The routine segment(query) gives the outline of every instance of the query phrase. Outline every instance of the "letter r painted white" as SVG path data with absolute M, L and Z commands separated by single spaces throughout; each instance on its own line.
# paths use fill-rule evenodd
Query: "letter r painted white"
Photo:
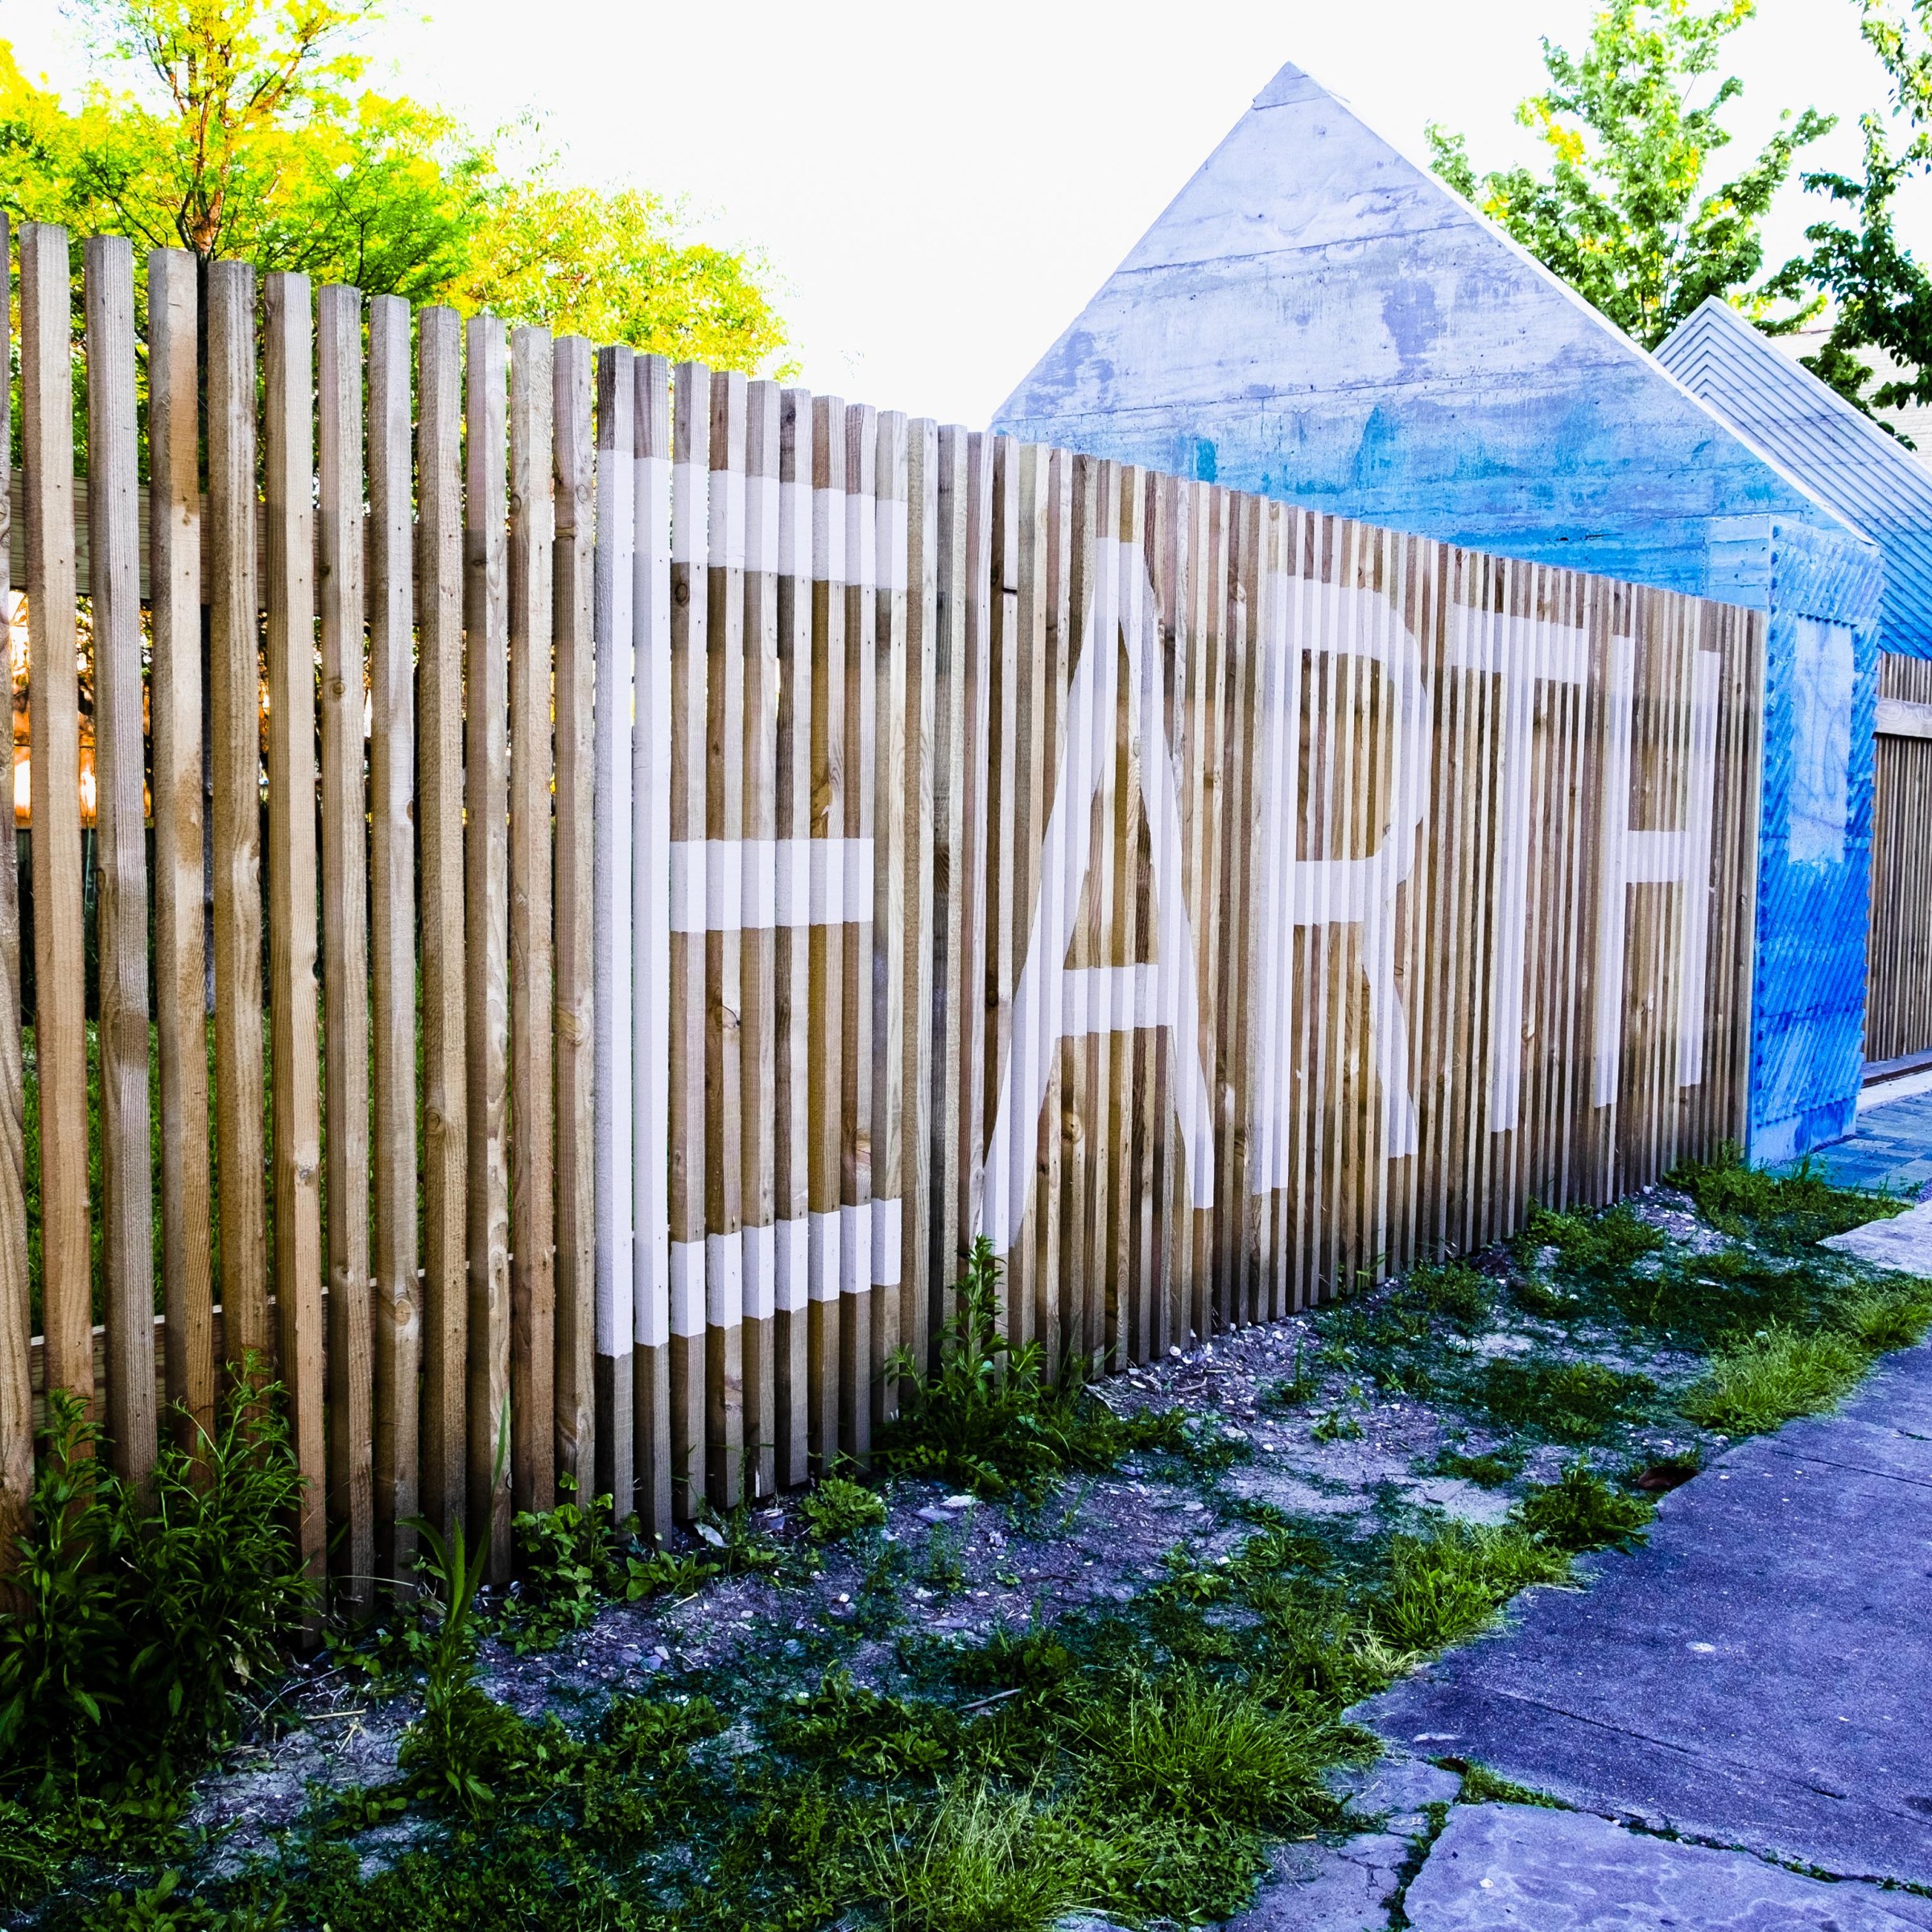
M 1381 1093 L 1384 1156 L 1397 1159 L 1415 1151 L 1416 1113 L 1409 1084 L 1409 1035 L 1395 972 L 1397 891 L 1414 869 L 1418 832 L 1426 815 L 1432 738 L 1431 703 L 1416 641 L 1389 597 L 1373 588 L 1312 583 L 1277 572 L 1269 577 L 1269 621 L 1263 627 L 1264 849 L 1257 875 L 1260 1074 L 1250 1104 L 1253 1191 L 1261 1194 L 1290 1184 L 1290 1119 L 1293 1109 L 1293 932 L 1298 926 L 1360 925 L 1374 1065 Z M 1299 817 L 1300 659 L 1304 650 L 1367 658 L 1381 665 L 1393 687 L 1395 715 L 1387 817 L 1365 857 L 1304 861 L 1294 853 Z M 1289 620 L 1296 590 L 1324 607 L 1301 636 Z

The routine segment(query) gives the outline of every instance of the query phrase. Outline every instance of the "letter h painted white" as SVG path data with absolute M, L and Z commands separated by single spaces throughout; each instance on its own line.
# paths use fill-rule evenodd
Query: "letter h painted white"
M 1597 943 L 1593 1105 L 1600 1108 L 1615 1102 L 1620 1086 L 1629 884 L 1678 884 L 1684 889 L 1678 935 L 1678 1084 L 1681 1088 L 1702 1084 L 1711 887 L 1710 861 L 1715 796 L 1716 731 L 1721 663 L 1716 652 L 1688 652 L 1685 679 L 1689 726 L 1683 825 L 1670 828 L 1637 828 L 1629 824 L 1636 648 L 1629 637 L 1612 638 L 1607 693 Z

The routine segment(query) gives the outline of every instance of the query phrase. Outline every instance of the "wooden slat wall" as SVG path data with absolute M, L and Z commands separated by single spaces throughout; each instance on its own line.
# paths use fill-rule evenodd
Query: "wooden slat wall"
M 683 365 L 437 311 L 408 311 L 353 292 L 270 277 L 259 366 L 252 271 L 220 263 L 208 279 L 207 477 L 199 474 L 192 263 L 153 256 L 146 584 L 131 409 L 132 259 L 119 244 L 88 254 L 89 547 L 101 802 L 105 1323 L 91 1332 L 75 687 L 77 536 L 66 236 L 23 235 L 23 502 L 31 629 L 46 1340 L 29 1344 L 18 1001 L 0 1009 L 0 1517 L 23 1503 L 32 1390 L 104 1387 L 113 1454 L 137 1478 L 153 1459 L 157 1401 L 206 1426 L 222 1361 L 274 1361 L 314 1499 L 301 1538 L 349 1611 L 412 1567 L 411 1515 L 469 1522 L 505 1573 L 512 1509 L 546 1507 L 564 1476 L 609 1491 L 650 1530 L 866 1455 L 896 1404 L 887 1360 L 933 1360 L 964 1253 L 982 1232 L 1004 1261 L 1003 1319 L 1063 1373 L 1128 1363 L 1509 1232 L 1534 1201 L 1604 1200 L 1738 1133 L 1744 1108 L 1764 636 L 1754 614 L 1447 548 L 1220 489 Z M 1881 745 L 1877 901 L 1898 909 L 1893 1010 L 1874 988 L 1873 1041 L 1918 1038 L 1932 904 L 1899 828 L 1922 816 L 1922 739 Z M 214 1009 L 203 1011 L 200 609 L 209 608 Z M 148 1176 L 144 896 L 153 892 L 163 1158 Z M 153 871 L 142 866 L 138 600 L 152 603 Z M 274 1256 L 266 1249 L 264 1032 L 274 1044 Z M 19 983 L 17 918 L 0 864 L 0 993 Z M 212 1217 L 204 1042 L 213 1031 L 220 1216 Z M 1932 702 L 1932 675 L 1888 665 L 1888 696 Z M 160 1212 L 161 1282 L 146 1273 L 151 1193 Z M 261 979 L 265 831 L 270 975 Z
M 1932 807 L 1932 737 L 1897 735 L 1885 730 L 1882 716 L 1876 747 L 1870 927 L 1864 1055 L 1868 1063 L 1881 1063 L 1932 1053 L 1932 842 L 1925 830 Z M 1880 700 L 1932 706 L 1932 661 L 1886 652 L 1880 658 Z

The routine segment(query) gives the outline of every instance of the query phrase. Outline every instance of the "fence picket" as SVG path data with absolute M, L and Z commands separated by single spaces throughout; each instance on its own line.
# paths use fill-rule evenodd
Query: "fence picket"
M 17 836 L 0 840 L 0 1607 L 17 1603 L 6 1578 L 18 1559 L 19 1535 L 28 1525 L 35 1472 L 31 1377 L 31 1313 L 27 1214 L 24 1070 Z M 0 489 L 11 500 L 11 383 L 0 387 Z M 10 553 L 0 551 L 0 612 L 10 619 L 13 610 Z M 13 706 L 8 702 L 5 722 L 6 774 L 11 782 L 15 744 Z M 11 359 L 11 307 L 0 322 L 0 346 Z M 10 263 L 9 222 L 0 213 L 0 263 Z
M 202 628 L 197 265 L 188 250 L 157 250 L 147 257 L 150 485 L 149 566 L 152 650 L 149 682 L 155 856 L 153 885 L 166 1385 L 181 1446 L 192 1451 L 214 1422 L 215 1382 L 204 925 Z
M 741 1209 L 743 1220 L 743 1436 L 750 1492 L 764 1496 L 774 1491 L 778 1453 L 775 1336 L 778 1140 L 783 1130 L 778 1087 L 779 994 L 777 972 L 780 935 L 778 923 L 780 679 L 778 590 L 781 533 L 780 392 L 775 382 L 753 382 L 745 391 L 743 621 L 743 835 L 745 840 L 745 914 L 741 944 Z
M 586 1495 L 593 1493 L 597 1473 L 593 898 L 595 659 L 593 635 L 594 544 L 593 355 L 586 339 L 565 336 L 554 345 L 555 530 L 552 617 L 555 738 L 555 1456 L 559 1479 L 568 1476 Z
M 211 591 L 209 703 L 217 1160 L 223 1359 L 234 1370 L 270 1360 L 266 1228 L 260 820 L 262 674 L 255 516 L 255 309 L 254 270 L 243 262 L 222 262 L 208 265 L 206 382 Z
M 319 881 L 316 811 L 315 401 L 313 335 L 308 277 L 285 272 L 266 281 L 263 463 L 267 576 L 266 664 L 270 996 L 275 1208 L 275 1277 L 281 1378 L 295 1466 L 303 1481 L 297 1542 L 305 1568 L 320 1583 L 327 1546 L 321 1203 L 321 1096 L 317 985 Z
M 466 325 L 464 526 L 465 676 L 464 863 L 465 945 L 466 1244 L 468 1251 L 467 1480 L 473 1540 L 489 1549 L 488 1575 L 498 1583 L 510 1578 L 512 1484 L 509 1461 L 510 1317 L 509 1089 L 509 662 L 506 330 L 495 316 L 472 316 Z
M 328 1372 L 328 1513 L 332 1530 L 345 1536 L 336 1565 L 338 1602 L 356 1613 L 373 1607 L 375 1570 L 372 1450 L 374 1391 L 370 1232 L 370 1038 L 368 841 L 369 803 L 365 782 L 365 572 L 361 297 L 355 289 L 332 285 L 318 294 L 317 380 L 322 925 L 325 1085 Z
M 85 283 L 97 811 L 101 1210 L 107 1348 L 106 1425 L 116 1470 L 139 1489 L 147 1487 L 158 1447 L 155 1397 L 147 966 L 147 882 L 146 862 L 133 254 L 125 237 L 95 237 L 86 244 Z
M 459 317 L 440 306 L 420 312 L 418 337 L 418 813 L 423 1136 L 423 1329 L 420 1485 L 423 1513 L 447 1535 L 467 1517 L 467 1178 L 466 1000 L 462 740 L 464 571 Z
M 842 1190 L 846 1002 L 842 989 L 845 952 L 841 927 L 824 923 L 819 897 L 842 906 L 847 787 L 850 774 L 846 743 L 845 538 L 847 440 L 844 404 L 840 398 L 813 398 L 810 770 L 810 839 L 819 843 L 811 851 L 809 1041 L 810 1276 L 808 1343 L 809 1453 L 824 1468 L 840 1450 L 843 1242 Z
M 525 326 L 512 336 L 508 614 L 510 734 L 509 952 L 510 1055 L 510 1482 L 515 1510 L 546 1510 L 555 1502 L 556 1457 L 552 1417 L 557 1410 L 553 1009 L 552 699 L 555 357 L 549 332 Z
M 423 1352 L 423 1294 L 419 1281 L 416 1022 L 417 1007 L 415 641 L 410 315 L 406 302 L 394 296 L 372 299 L 368 321 L 370 890 L 373 1132 L 373 1481 L 378 1572 L 404 1589 L 413 1571 L 417 1537 L 411 1525 L 420 1504 L 419 1375 Z
M 808 1337 L 813 1301 L 811 1057 L 811 929 L 795 919 L 801 902 L 809 908 L 810 844 L 813 823 L 814 497 L 814 405 L 808 392 L 787 389 L 779 397 L 778 469 L 776 797 L 774 836 L 778 869 L 774 892 L 783 894 L 792 915 L 776 923 L 774 968 L 776 988 L 774 1197 L 774 1480 L 786 1485 L 803 1482 L 809 1473 L 811 1360 Z
M 671 1247 L 671 1055 L 672 713 L 672 448 L 671 371 L 667 358 L 650 354 L 634 361 L 636 553 L 634 563 L 637 699 L 632 748 L 634 835 L 633 910 L 637 947 L 634 971 L 634 1099 L 636 1121 L 634 1388 L 638 1509 L 648 1534 L 663 1534 L 673 1521 L 675 1452 L 672 1416 L 672 1257 Z
M 597 513 L 593 602 L 596 659 L 593 857 L 594 1055 L 597 1490 L 612 1495 L 619 1518 L 630 1511 L 635 1484 L 634 1390 L 634 1220 L 632 935 L 633 572 L 635 539 L 634 399 L 631 351 L 605 347 L 597 353 Z
M 686 904 L 704 953 L 705 1488 L 714 1506 L 729 1510 L 741 1500 L 745 1436 L 743 1298 L 744 1093 L 742 1037 L 744 927 L 756 919 L 756 867 L 745 877 L 745 472 L 746 389 L 742 375 L 720 371 L 709 376 L 708 394 L 691 398 L 709 410 L 704 647 L 705 732 L 703 902 L 694 893 Z

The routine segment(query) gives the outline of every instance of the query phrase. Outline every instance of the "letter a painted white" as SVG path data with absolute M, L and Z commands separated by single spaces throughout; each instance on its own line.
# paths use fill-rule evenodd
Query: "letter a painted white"
M 1067 739 L 1042 848 L 1039 900 L 1013 1006 L 1016 1013 L 1043 1013 L 1046 1024 L 1033 1030 L 1016 1025 L 989 1141 L 980 1229 L 1003 1255 L 1017 1240 L 1030 1200 L 1036 1129 L 1059 1040 L 1069 1035 L 1158 1026 L 1165 1034 L 1194 1208 L 1211 1207 L 1215 1195 L 1212 1119 L 1200 1049 L 1195 938 L 1183 891 L 1179 812 L 1172 755 L 1162 724 L 1159 644 L 1154 595 L 1142 551 L 1107 538 L 1096 543 L 1095 584 L 1068 699 Z M 1151 966 L 1067 969 L 1065 963 L 1090 862 L 1093 800 L 1114 755 L 1121 646 L 1127 657 L 1129 737 L 1140 758 L 1143 803 L 1149 828 L 1152 897 L 1158 958 Z

